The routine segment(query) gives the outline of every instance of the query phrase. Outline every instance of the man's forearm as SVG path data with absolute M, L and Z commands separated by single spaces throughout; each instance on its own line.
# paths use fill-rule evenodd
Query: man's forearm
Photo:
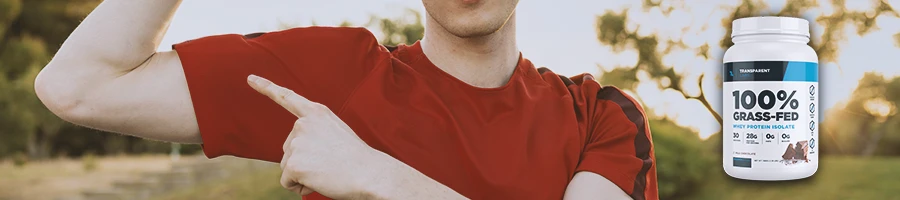
M 448 187 L 425 175 L 406 164 L 386 154 L 380 152 L 388 163 L 387 172 L 381 174 L 383 177 L 375 176 L 377 179 L 368 193 L 375 199 L 467 199 L 467 198 Z
M 596 173 L 583 171 L 581 172 L 577 172 L 567 187 L 564 196 L 563 200 L 574 200 L 597 199 L 605 199 L 628 200 L 633 199 L 616 185 L 606 178 Z
M 69 68 L 76 67 L 80 69 L 53 69 L 59 71 L 78 72 L 94 74 L 101 72 L 111 73 L 120 75 L 135 68 L 154 54 L 176 9 L 182 0 L 106 0 L 101 3 L 75 30 L 63 44 L 49 67 Z M 58 64 L 64 66 L 52 66 Z

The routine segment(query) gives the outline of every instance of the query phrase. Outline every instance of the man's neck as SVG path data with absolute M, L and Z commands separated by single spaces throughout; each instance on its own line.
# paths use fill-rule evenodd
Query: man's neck
M 516 45 L 515 34 L 515 14 L 513 14 L 505 26 L 496 32 L 484 36 L 468 38 L 458 37 L 448 32 L 429 16 L 426 17 L 425 35 L 420 43 L 424 53 L 432 63 L 445 72 L 470 85 L 482 88 L 495 88 L 503 86 L 508 82 L 516 67 L 520 55 Z

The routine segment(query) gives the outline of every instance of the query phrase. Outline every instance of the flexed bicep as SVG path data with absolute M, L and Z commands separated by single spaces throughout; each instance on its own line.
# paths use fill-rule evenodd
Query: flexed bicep
M 64 119 L 73 123 L 103 130 L 122 133 L 151 139 L 175 142 L 200 143 L 200 138 L 179 56 L 176 52 L 155 52 L 181 0 L 142 1 L 108 0 L 97 6 L 66 40 L 49 64 L 44 68 L 35 80 L 35 91 L 42 102 L 54 113 Z
M 157 53 L 129 72 L 89 78 L 66 77 L 70 74 L 53 71 L 41 74 L 37 81 L 36 91 L 45 105 L 62 118 L 76 124 L 106 131 L 121 133 L 154 140 L 185 143 L 201 143 L 200 136 L 182 66 L 176 51 Z M 84 68 L 86 72 L 91 68 L 77 65 L 60 65 L 47 67 L 66 68 Z M 94 65 L 104 65 L 98 62 Z

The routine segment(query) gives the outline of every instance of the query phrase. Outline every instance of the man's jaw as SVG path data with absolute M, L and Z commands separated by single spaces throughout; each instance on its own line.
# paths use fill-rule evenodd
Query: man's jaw
M 480 0 L 460 0 L 464 3 L 462 4 L 471 5 L 477 4 L 481 2 Z

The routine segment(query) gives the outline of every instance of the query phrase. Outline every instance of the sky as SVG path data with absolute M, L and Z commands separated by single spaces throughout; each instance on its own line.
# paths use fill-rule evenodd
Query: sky
M 571 76 L 583 73 L 597 74 L 618 66 L 633 66 L 637 59 L 637 51 L 614 52 L 597 41 L 595 29 L 597 16 L 612 10 L 616 12 L 628 7 L 629 27 L 637 27 L 641 34 L 658 33 L 661 38 L 680 38 L 689 48 L 671 53 L 662 59 L 667 64 L 672 64 L 676 71 L 685 73 L 688 81 L 706 73 L 703 88 L 717 112 L 721 110 L 721 103 L 716 100 L 721 93 L 715 75 L 721 72 L 721 56 L 725 50 L 718 47 L 718 41 L 726 33 L 720 22 L 728 13 L 718 8 L 738 5 L 739 1 L 684 0 L 691 10 L 677 10 L 666 16 L 658 9 L 642 10 L 639 0 L 617 1 L 558 0 L 554 1 L 521 1 L 517 9 L 517 43 L 524 56 L 538 66 L 545 66 L 559 74 Z M 301 0 L 258 0 L 248 4 L 246 0 L 183 0 L 159 49 L 169 51 L 172 44 L 209 35 L 236 33 L 242 34 L 277 30 L 284 25 L 309 26 L 314 21 L 319 25 L 336 25 L 346 20 L 357 25 L 366 23 L 372 15 L 388 17 L 402 16 L 407 8 L 425 13 L 420 0 L 372 0 L 362 1 L 340 0 L 323 1 Z M 872 71 L 879 72 L 889 78 L 900 74 L 900 49 L 892 36 L 900 32 L 900 19 L 892 16 L 883 16 L 878 19 L 878 29 L 860 38 L 852 25 L 845 29 L 848 41 L 841 42 L 838 63 L 820 63 L 821 108 L 825 110 L 841 106 L 846 101 L 864 73 Z M 654 115 L 669 117 L 681 125 L 696 130 L 703 139 L 721 130 L 718 123 L 711 115 L 697 115 L 698 111 L 705 112 L 705 108 L 697 101 L 685 100 L 679 92 L 663 91 L 646 81 L 633 93 L 645 107 L 650 107 Z M 711 59 L 694 56 L 693 49 L 705 43 L 711 44 Z M 866 9 L 872 7 L 873 1 L 846 1 L 849 9 Z M 822 6 L 804 14 L 808 16 L 832 13 L 832 8 L 826 2 Z M 769 10 L 776 11 L 783 7 L 785 0 L 768 0 Z M 695 83 L 685 83 L 689 92 L 699 93 Z M 888 0 L 894 8 L 900 8 L 900 0 Z M 822 27 L 813 24 L 813 33 L 821 33 Z M 812 40 L 818 40 L 821 35 L 813 35 Z M 373 30 L 377 37 L 379 31 Z

